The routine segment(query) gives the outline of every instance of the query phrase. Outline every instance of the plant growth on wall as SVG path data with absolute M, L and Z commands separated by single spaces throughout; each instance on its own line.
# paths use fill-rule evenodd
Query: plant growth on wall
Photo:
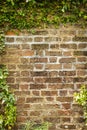
M 8 75 L 8 71 L 5 65 L 0 65 L 0 130 L 11 130 L 14 125 L 14 124 L 16 120 L 16 112 L 15 99 L 13 94 L 9 91 L 9 87 L 6 82 L 6 79 Z M 3 52 L 3 50 L 5 46 L 4 43 L 4 37 L 1 33 L 0 38 L 0 56 Z
M 86 24 L 87 18 L 87 1 L 85 0 L 42 0 L 21 0 L 23 1 L 17 0 L 1 0 L 0 3 L 0 28 L 3 28 L 7 30 L 12 28 L 15 29 L 26 29 L 38 27 L 44 27 L 53 26 L 57 27 L 61 24 L 69 23 Z
M 76 102 L 80 105 L 81 105 L 83 109 L 84 117 L 86 125 L 87 125 L 87 90 L 85 86 L 83 86 L 85 85 L 81 86 L 80 92 L 76 93 L 74 93 L 74 97 Z

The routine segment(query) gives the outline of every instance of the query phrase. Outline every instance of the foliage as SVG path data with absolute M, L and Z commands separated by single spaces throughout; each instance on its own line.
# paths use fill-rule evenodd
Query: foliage
M 76 102 L 83 107 L 84 115 L 84 117 L 86 121 L 86 126 L 87 124 L 87 90 L 85 86 L 83 85 L 81 88 L 80 92 L 79 93 L 75 93 L 74 96 Z
M 8 73 L 7 69 L 5 65 L 0 65 L 0 130 L 8 130 L 12 129 L 13 126 L 16 120 L 16 113 L 15 100 L 14 96 L 11 92 L 10 94 L 9 87 L 6 82 L 6 79 L 8 75 Z M 4 37 L 4 36 L 2 32 L 0 34 L 0 55 L 2 54 L 5 47 L 4 40 L 5 42 Z
M 45 122 L 41 124 L 36 124 L 38 123 L 28 121 L 25 126 L 24 130 L 48 130 L 48 129 L 50 125 L 50 123 L 46 122 Z
M 10 130 L 14 124 L 16 120 L 16 110 L 15 103 L 15 99 L 13 95 L 13 94 L 10 93 L 8 87 L 9 87 L 6 82 L 6 79 L 8 75 L 8 72 L 5 66 L 4 65 L 0 65 L 0 130 Z
M 26 29 L 38 27 L 42 27 L 41 28 L 50 26 L 54 25 L 53 26 L 57 27 L 62 23 L 75 23 L 86 24 L 87 16 L 87 1 L 85 0 L 50 0 L 21 0 L 23 1 L 17 0 L 1 0 L 0 7 L 0 28 L 4 28 L 7 30 L 12 28 L 15 29 Z
M 5 46 L 5 43 L 4 45 L 5 41 L 4 37 L 3 32 L 0 32 L 0 54 L 2 54 L 4 50 Z

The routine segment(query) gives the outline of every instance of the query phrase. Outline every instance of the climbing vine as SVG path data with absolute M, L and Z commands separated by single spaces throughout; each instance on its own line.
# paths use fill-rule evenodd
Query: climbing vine
M 14 125 L 14 124 L 16 120 L 16 111 L 15 100 L 14 96 L 9 90 L 9 86 L 7 84 L 6 79 L 8 75 L 8 71 L 5 65 L 0 64 L 0 130 L 11 130 Z M 5 47 L 4 40 L 4 36 L 2 32 L 0 35 L 0 56 L 2 55 Z
M 59 25 L 63 23 L 63 24 L 68 23 L 77 23 L 81 25 L 86 24 L 87 18 L 87 1 L 85 0 L 42 0 L 21 0 L 23 1 L 17 0 L 1 0 L 0 7 L 0 28 L 4 28 L 6 30 L 13 28 L 11 29 L 21 29 L 38 28 L 36 27 L 42 28 L 52 26 L 58 27 Z

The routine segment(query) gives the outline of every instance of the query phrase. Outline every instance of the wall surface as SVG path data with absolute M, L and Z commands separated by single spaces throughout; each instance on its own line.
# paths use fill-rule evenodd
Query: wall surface
M 22 125 L 28 120 L 33 120 L 38 122 L 43 121 L 48 121 L 52 123 L 50 130 L 80 130 L 80 126 L 83 121 L 82 114 L 82 110 L 73 100 L 73 93 L 79 90 L 81 85 L 83 84 L 87 85 L 87 29 L 83 29 L 75 27 L 61 27 L 58 29 L 46 29 L 42 30 L 40 29 L 30 32 L 23 31 L 19 34 L 16 34 L 9 32 L 5 35 L 6 41 L 6 54 L 1 57 L 1 63 L 5 63 L 9 71 L 9 76 L 7 81 L 10 86 L 12 91 L 14 91 L 17 102 L 17 123 L 18 129 L 22 130 Z

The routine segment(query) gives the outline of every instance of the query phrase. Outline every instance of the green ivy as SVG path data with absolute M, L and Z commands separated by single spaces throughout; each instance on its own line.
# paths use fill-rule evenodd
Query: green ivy
M 51 125 L 51 123 L 46 122 L 38 124 L 37 123 L 28 121 L 25 126 L 23 130 L 48 130 Z
M 81 85 L 81 89 L 80 92 L 76 93 L 74 93 L 74 96 L 75 100 L 78 104 L 82 106 L 84 114 L 85 122 L 86 120 L 86 126 L 87 124 L 87 88 L 83 85 L 82 87 Z
M 0 53 L 1 55 L 4 51 L 5 47 L 5 40 L 3 32 L 1 30 L 0 35 Z
M 52 26 L 58 27 L 60 24 L 64 23 L 71 23 L 86 24 L 87 16 L 87 1 L 85 0 L 42 0 L 21 0 L 23 1 L 17 0 L 1 0 L 0 7 L 0 28 L 4 28 L 6 30 L 13 28 L 11 29 L 27 29 L 39 27 L 40 28 Z
M 9 91 L 9 87 L 6 82 L 6 79 L 8 75 L 8 72 L 5 66 L 4 65 L 0 65 L 0 130 L 9 130 L 13 128 L 11 127 L 13 127 L 16 120 L 16 112 L 15 99 L 13 94 Z

